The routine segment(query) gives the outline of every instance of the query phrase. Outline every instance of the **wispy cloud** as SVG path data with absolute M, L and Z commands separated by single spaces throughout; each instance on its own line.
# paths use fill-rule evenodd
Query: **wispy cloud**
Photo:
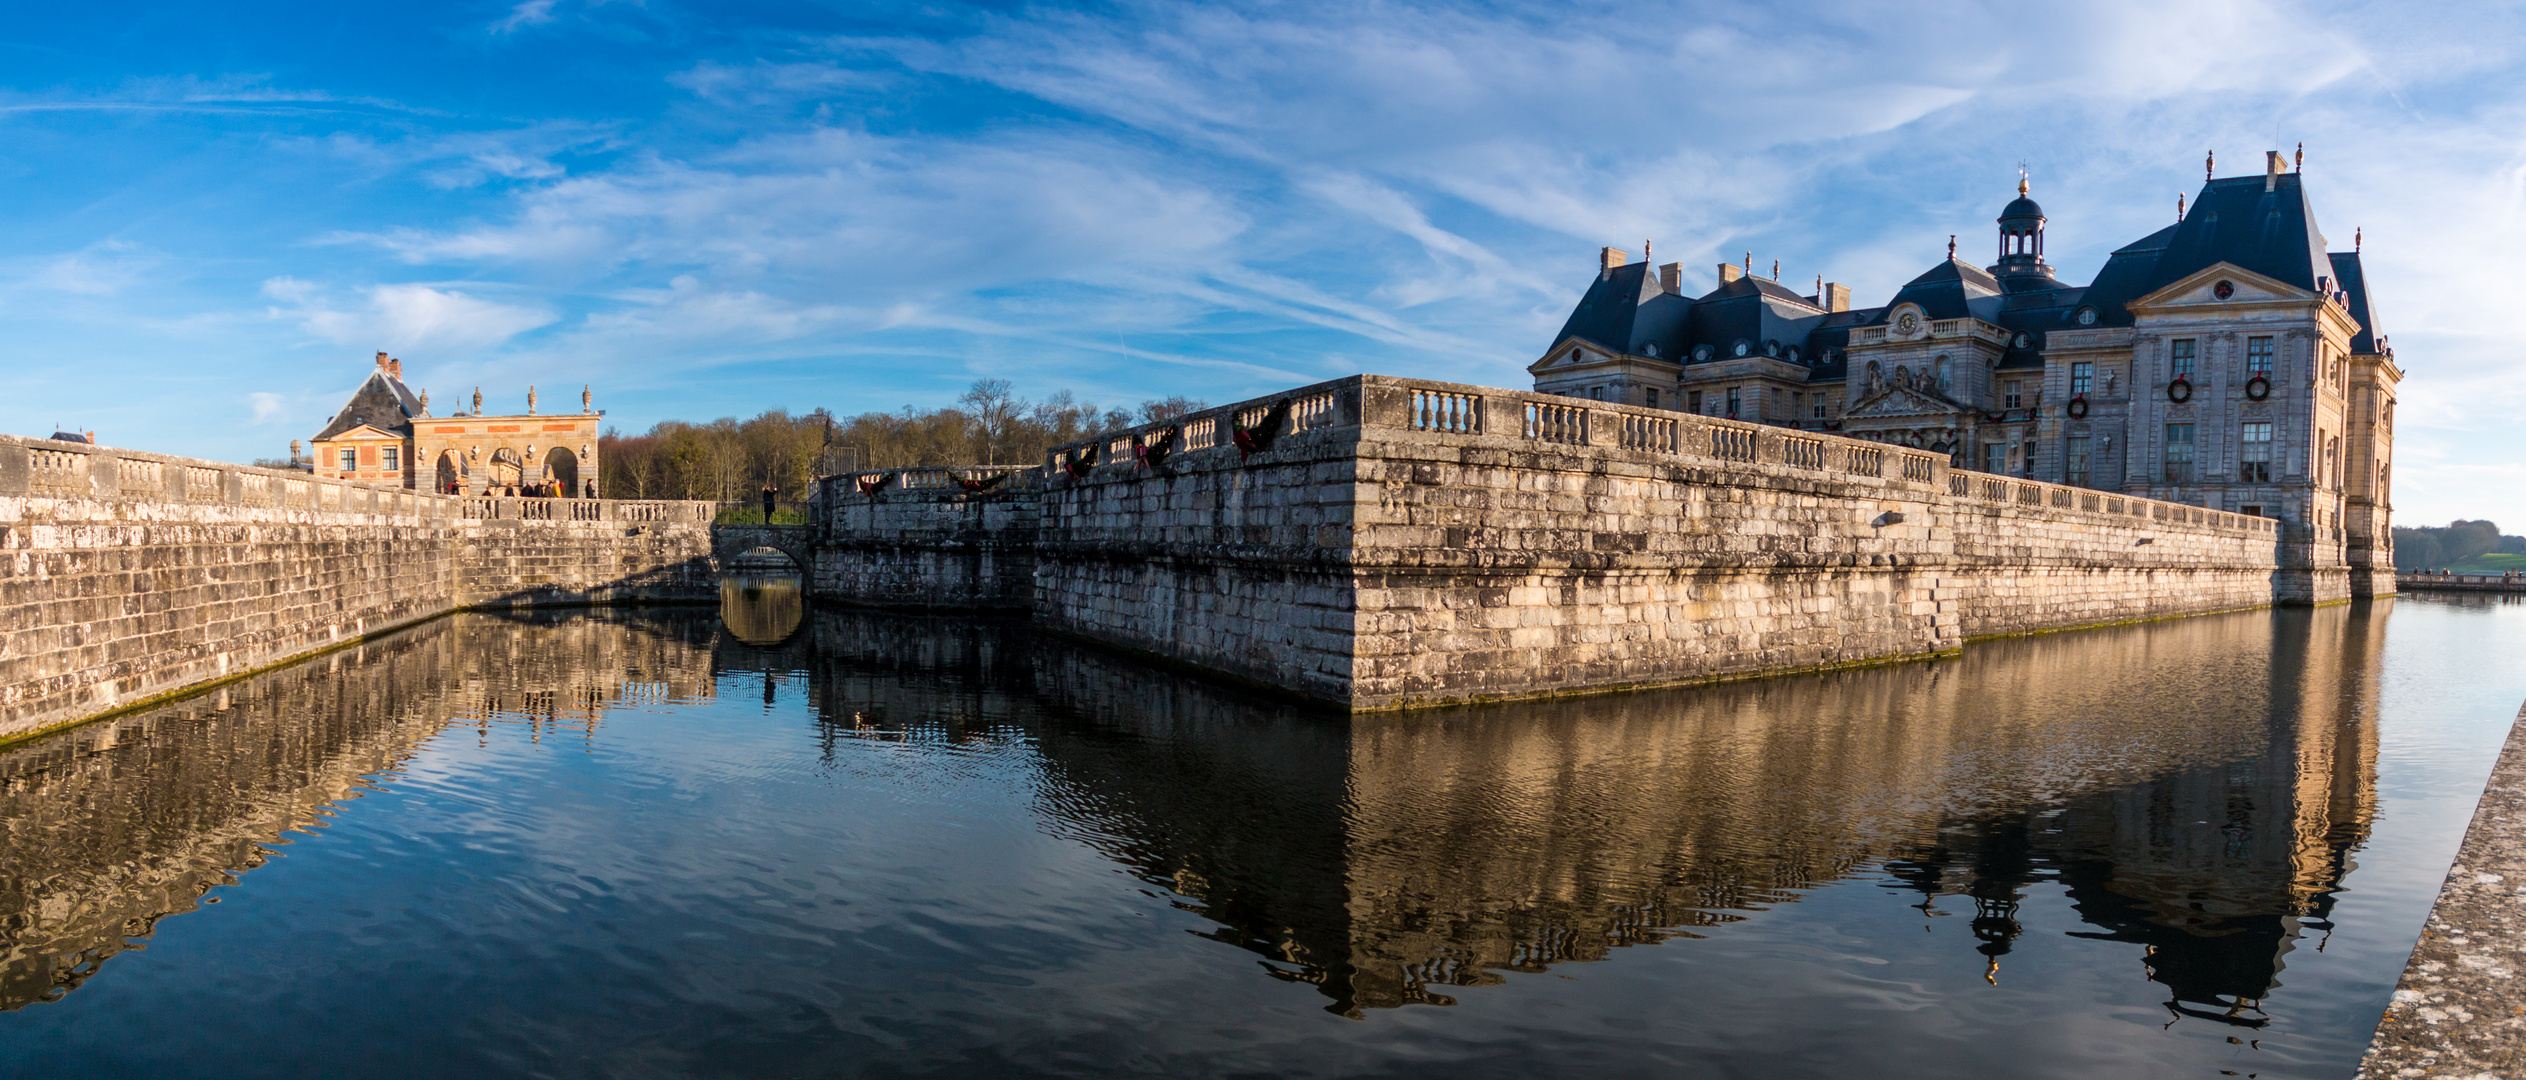
M 511 34 L 524 27 L 553 22 L 557 0 L 523 0 L 512 8 L 507 15 L 491 24 L 491 32 L 498 35 Z
M 268 309 L 270 317 L 295 321 L 308 333 L 333 344 L 406 352 L 467 353 L 504 343 L 522 333 L 553 323 L 557 317 L 542 307 L 495 302 L 455 290 L 420 284 L 380 285 L 357 290 L 358 302 L 337 308 L 325 288 L 284 276 L 264 283 L 264 294 L 284 305 Z
M 2106 252 L 2165 223 L 2211 147 L 2234 167 L 2301 141 L 2334 248 L 2364 225 L 2370 276 L 2403 361 L 2405 462 L 2397 502 L 2424 517 L 2525 512 L 2480 506 L 2490 473 L 2452 465 L 2489 452 L 2526 460 L 2512 417 L 2526 402 L 2504 347 L 2508 283 L 2526 274 L 2526 13 L 2504 8 L 2380 8 L 2268 0 L 1894 7 L 1855 0 L 1623 9 L 1272 2 L 864 13 L 907 28 L 821 37 L 720 12 L 530 0 L 441 19 L 474 52 L 443 57 L 427 102 L 397 105 L 406 83 L 349 63 L 319 77 L 205 74 L 0 93 L 0 123 L 77 130 L 45 168 L 86 159 L 119 122 L 75 113 L 151 109 L 182 119 L 133 142 L 129 158 L 206 165 L 125 207 L 105 194 L 90 232 L 0 265 L 0 301 L 15 319 L 114 307 L 159 328 L 233 315 L 272 339 L 247 351 L 392 348 L 447 369 L 497 374 L 502 365 L 659 388 L 654 411 L 697 409 L 735 367 L 780 371 L 782 392 L 894 404 L 975 376 L 1216 396 L 1352 367 L 1515 385 L 1593 271 L 1593 248 L 1655 239 L 1660 261 L 1778 260 L 1798 285 L 1821 273 L 1876 301 L 1940 255 L 1951 232 L 1977 251 L 2023 159 L 2052 218 L 2050 249 L 2068 277 L 2091 274 Z M 590 78 L 553 79 L 545 27 L 561 26 Z M 217 133 L 181 155 L 161 150 L 177 125 Z M 299 73 L 301 48 L 244 67 Z

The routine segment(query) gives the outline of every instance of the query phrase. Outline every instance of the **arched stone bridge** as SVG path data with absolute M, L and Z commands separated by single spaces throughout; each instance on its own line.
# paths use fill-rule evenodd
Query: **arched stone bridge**
M 759 548 L 773 548 L 788 556 L 802 575 L 810 569 L 815 529 L 812 525 L 713 524 L 711 528 L 714 563 L 723 571 L 735 556 Z

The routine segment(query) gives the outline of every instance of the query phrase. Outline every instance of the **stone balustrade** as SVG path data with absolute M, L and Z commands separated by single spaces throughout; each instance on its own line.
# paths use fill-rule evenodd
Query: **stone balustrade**
M 653 599 L 702 600 L 714 597 L 708 503 L 457 497 L 123 449 L 0 436 L 0 741 L 165 697 L 463 607 Z

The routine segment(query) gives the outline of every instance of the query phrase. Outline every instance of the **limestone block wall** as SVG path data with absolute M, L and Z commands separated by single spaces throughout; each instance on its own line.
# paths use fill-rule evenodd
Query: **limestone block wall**
M 0 740 L 31 734 L 282 661 L 476 603 L 562 602 L 669 596 L 682 589 L 709 598 L 707 504 L 591 503 L 556 500 L 466 500 L 261 469 L 93 446 L 0 436 Z M 543 503 L 524 510 L 503 503 Z
M 1041 525 L 1036 614 L 1054 628 L 1281 686 L 1359 709 L 1717 679 L 1954 652 L 1967 638 L 2270 604 L 2278 561 L 2275 522 L 2100 493 L 1950 471 L 1944 458 L 1894 446 L 1676 413 L 1469 386 L 1359 376 L 1055 451 Z M 1276 409 L 1306 420 L 1251 454 L 1232 446 L 1225 430 L 1258 425 Z M 1152 464 L 1136 448 L 1172 442 L 1187 447 Z
M 2272 605 L 2292 599 L 2275 591 L 2277 581 L 2291 577 L 2280 557 L 2286 523 L 2085 489 L 1961 471 L 1946 473 L 1945 516 L 1953 522 L 1954 555 L 1940 586 L 1942 598 L 1954 598 L 1965 635 L 1983 637 Z
M 1041 487 L 1040 471 L 1027 466 L 879 470 L 825 478 L 815 497 L 815 549 L 804 571 L 810 593 L 818 598 L 882 607 L 1024 610 L 1032 606 Z
M 458 500 L 464 520 L 456 599 L 460 606 L 510 606 L 636 602 L 714 602 L 717 598 L 717 571 L 712 557 L 711 520 L 716 506 L 705 502 L 645 502 L 469 497 Z
M 1055 630 L 1336 701 L 1349 700 L 1355 640 L 1350 556 L 1357 513 L 1360 380 L 1350 379 L 1298 389 L 1270 400 L 1197 413 L 1122 436 L 1057 449 L 1048 463 L 1035 572 L 1035 618 Z M 1239 447 L 1236 432 L 1267 425 L 1269 446 Z

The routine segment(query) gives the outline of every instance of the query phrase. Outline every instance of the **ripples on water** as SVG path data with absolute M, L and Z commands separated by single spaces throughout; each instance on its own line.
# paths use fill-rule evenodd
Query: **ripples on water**
M 803 610 L 793 584 L 732 581 L 721 617 L 672 609 L 459 616 L 156 710 L 0 751 L 0 1074 L 156 1076 L 1081 1074 L 1939 1076 L 2349 1076 L 2526 686 L 2526 606 L 2424 601 L 2212 617 L 1976 645 L 1960 660 L 1717 687 L 1360 719 L 1327 716 L 1040 637 L 1022 623 Z

